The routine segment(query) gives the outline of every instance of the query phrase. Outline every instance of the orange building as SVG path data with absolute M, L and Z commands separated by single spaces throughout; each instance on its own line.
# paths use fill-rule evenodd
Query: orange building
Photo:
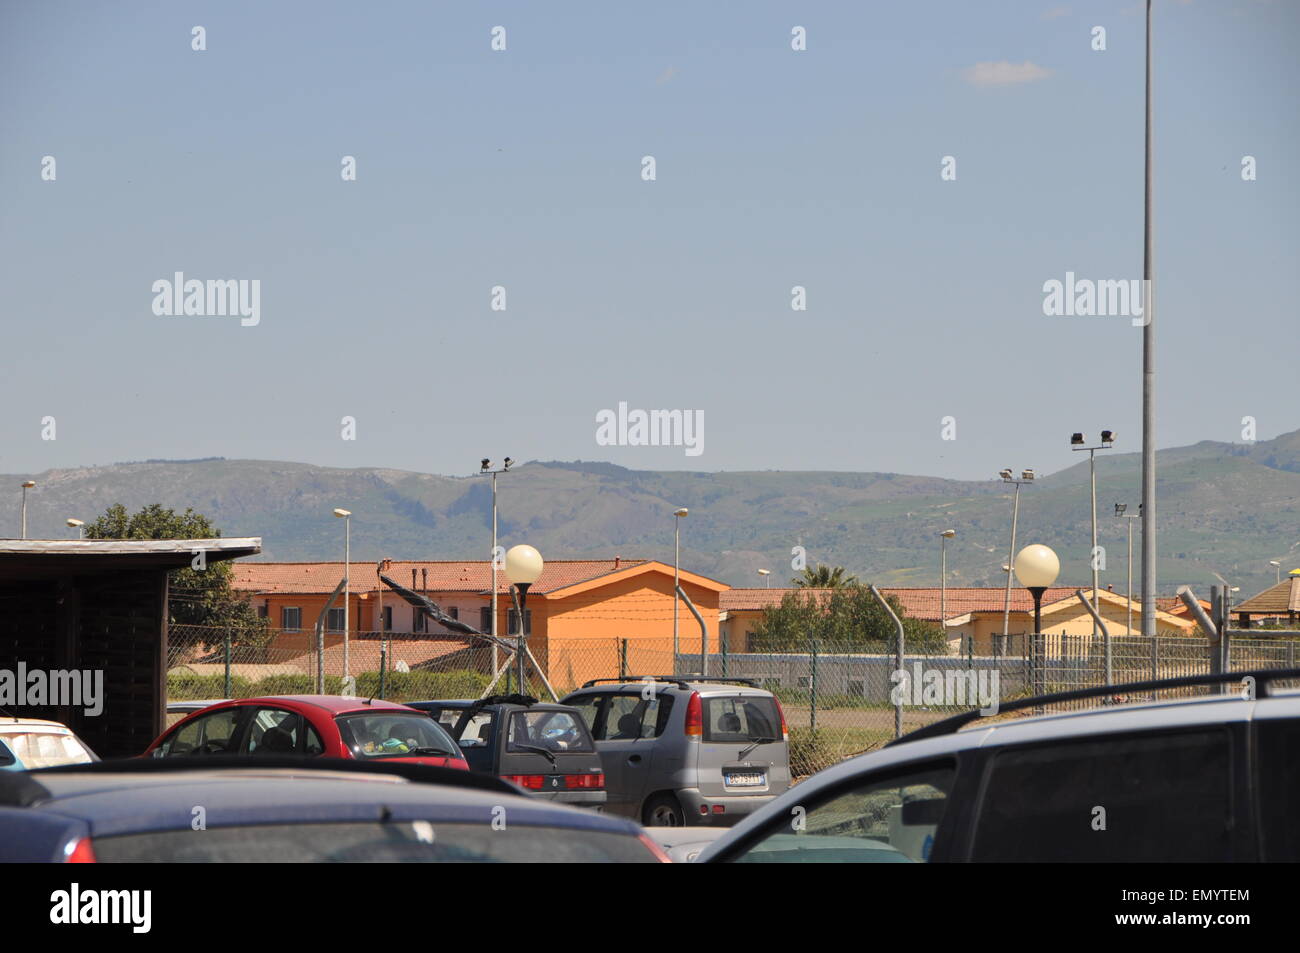
M 673 567 L 657 561 L 615 559 L 607 560 L 547 560 L 541 577 L 528 591 L 525 625 L 530 650 L 557 689 L 569 688 L 595 677 L 669 673 L 673 671 Z M 270 649 L 278 657 L 308 653 L 313 648 L 316 622 L 344 571 L 343 563 L 271 563 L 245 562 L 234 565 L 233 587 L 245 593 L 276 631 Z M 430 598 L 446 613 L 485 632 L 491 631 L 491 565 L 489 561 L 385 562 L 385 576 Z M 380 585 L 375 564 L 352 563 L 347 625 L 352 639 L 378 638 L 382 634 L 396 640 L 463 642 L 463 637 L 426 620 L 395 593 Z M 688 571 L 680 572 L 681 586 L 704 620 L 711 655 L 718 652 L 719 598 L 726 584 Z M 517 635 L 518 621 L 503 572 L 498 573 L 498 635 Z M 682 654 L 699 654 L 701 641 L 700 624 L 683 603 L 679 611 L 679 644 Z M 331 655 L 344 638 L 342 605 L 331 610 L 325 629 L 325 643 Z

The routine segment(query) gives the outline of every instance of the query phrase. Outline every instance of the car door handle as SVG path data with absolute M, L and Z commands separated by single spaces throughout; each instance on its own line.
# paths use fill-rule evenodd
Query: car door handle
M 641 755 L 637 754 L 632 754 L 628 759 L 628 763 L 635 764 L 640 763 L 641 759 Z

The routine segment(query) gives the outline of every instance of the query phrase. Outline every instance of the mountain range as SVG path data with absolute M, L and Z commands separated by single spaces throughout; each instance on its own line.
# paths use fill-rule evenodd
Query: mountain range
M 682 566 L 737 586 L 762 586 L 758 569 L 769 569 L 774 585 L 789 584 L 794 547 L 803 547 L 808 564 L 842 565 L 862 580 L 897 586 L 939 585 L 940 531 L 956 530 L 948 545 L 949 586 L 1001 585 L 1009 544 L 1013 489 L 998 480 L 964 481 L 892 473 L 640 471 L 601 462 L 533 462 L 499 475 L 499 540 L 504 547 L 527 541 L 549 558 L 636 557 L 673 561 L 673 510 L 684 505 L 691 512 L 682 522 Z M 352 510 L 352 559 L 487 559 L 491 535 L 491 481 L 483 476 L 454 477 L 381 468 L 329 468 L 300 463 L 210 458 L 196 461 L 146 461 L 4 476 L 11 488 L 28 478 L 38 482 L 28 497 L 29 537 L 67 537 L 66 517 L 91 520 L 117 501 L 133 510 L 151 502 L 204 513 L 228 536 L 262 536 L 263 559 L 285 561 L 342 559 L 344 526 L 330 514 L 335 506 Z M 1274 558 L 1285 572 L 1300 566 L 1300 430 L 1250 445 L 1208 441 L 1158 452 L 1159 588 L 1163 595 L 1188 582 L 1203 596 L 1218 572 L 1248 596 L 1275 582 Z M 1088 461 L 1081 462 L 1022 488 L 1016 547 L 1038 541 L 1057 549 L 1064 584 L 1087 583 L 1090 537 Z M 1125 592 L 1128 521 L 1114 517 L 1113 503 L 1124 501 L 1135 514 L 1140 496 L 1140 454 L 1109 451 L 1097 455 L 1099 541 L 1107 550 L 1102 582 Z M 17 491 L 0 511 L 0 530 L 19 535 Z M 1139 583 L 1140 523 L 1133 519 L 1134 587 Z

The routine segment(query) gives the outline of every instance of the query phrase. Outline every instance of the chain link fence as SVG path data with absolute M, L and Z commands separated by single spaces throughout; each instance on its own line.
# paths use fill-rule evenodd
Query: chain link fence
M 1033 695 L 1099 686 L 1106 683 L 1105 641 L 1101 636 L 1044 635 L 1037 638 L 1012 637 L 992 655 L 905 655 L 901 676 L 893 652 L 815 641 L 781 652 L 673 654 L 670 641 L 609 638 L 566 640 L 531 647 L 551 686 L 560 697 L 591 679 L 634 679 L 648 675 L 751 679 L 780 699 L 790 731 L 792 772 L 805 776 L 849 757 L 884 746 L 896 736 L 896 722 L 904 733 L 951 715 Z M 475 641 L 363 632 L 350 638 L 345 650 L 341 633 L 328 633 L 322 655 L 312 633 L 274 632 L 271 639 L 242 638 L 239 631 L 174 625 L 169 638 L 168 701 L 314 693 L 323 674 L 325 692 L 401 701 L 479 697 L 493 684 L 496 692 L 520 690 L 509 653 Z M 1211 644 L 1193 638 L 1124 636 L 1110 639 L 1112 684 L 1206 674 L 1212 670 Z M 1300 647 L 1295 639 L 1232 640 L 1228 666 L 1233 671 L 1296 666 Z M 550 695 L 530 663 L 525 692 L 541 699 Z M 1141 701 L 1119 691 L 1113 699 L 1086 699 L 1066 705 L 1077 709 L 1117 701 Z M 1212 690 L 1197 686 L 1175 694 L 1205 694 Z M 345 669 L 355 682 L 345 686 Z

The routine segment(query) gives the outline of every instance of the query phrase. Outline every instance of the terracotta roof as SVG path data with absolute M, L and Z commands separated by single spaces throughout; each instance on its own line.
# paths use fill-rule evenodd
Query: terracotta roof
M 1233 613 L 1287 614 L 1293 612 L 1300 612 L 1300 575 L 1291 575 L 1289 578 L 1230 608 Z
M 786 587 L 778 588 L 765 588 L 734 588 L 721 592 L 719 598 L 719 610 L 726 611 L 757 610 L 780 605 L 784 596 L 791 592 L 814 593 L 823 598 L 827 598 L 832 589 L 812 588 L 798 589 Z
M 232 587 L 243 591 L 263 593 L 330 593 L 343 577 L 344 562 L 281 563 L 240 561 L 233 565 Z M 442 592 L 452 591 L 491 592 L 491 561 L 389 561 L 385 574 L 402 585 L 410 585 L 412 568 L 416 571 L 417 586 L 424 590 L 425 584 L 421 570 L 427 570 L 427 590 Z M 544 593 L 647 562 L 647 560 L 614 558 L 606 560 L 545 560 L 542 576 L 530 591 L 534 593 Z M 374 562 L 351 563 L 352 592 L 372 590 L 379 586 Z M 508 592 L 508 585 L 503 572 L 498 571 L 498 592 Z

